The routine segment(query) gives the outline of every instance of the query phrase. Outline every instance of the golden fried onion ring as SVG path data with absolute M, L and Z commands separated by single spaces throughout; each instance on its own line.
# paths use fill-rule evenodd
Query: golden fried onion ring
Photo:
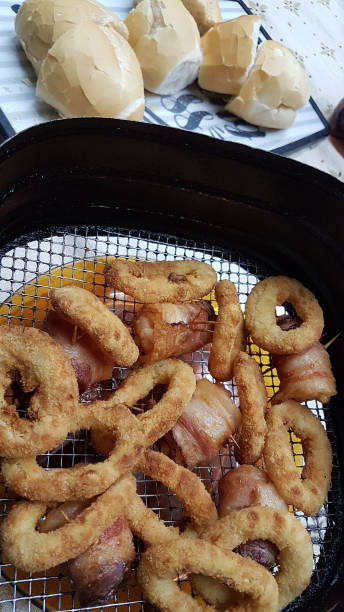
M 116 435 L 116 444 L 109 457 L 103 463 L 93 464 L 80 464 L 70 468 L 58 468 L 46 471 L 37 464 L 34 457 L 12 460 L 5 460 L 2 465 L 2 470 L 6 483 L 14 491 L 23 497 L 45 502 L 85 499 L 101 493 L 123 474 L 134 469 L 145 447 L 149 446 L 171 429 L 190 400 L 195 388 L 195 376 L 190 366 L 176 359 L 169 359 L 141 368 L 131 374 L 122 385 L 108 400 L 79 405 L 73 431 L 83 428 L 107 429 Z M 168 388 L 159 402 L 150 410 L 136 417 L 130 411 L 128 407 L 134 406 L 138 400 L 143 398 L 158 384 L 167 384 Z
M 219 281 L 215 286 L 215 294 L 219 309 L 217 320 L 214 329 L 212 344 L 209 360 L 209 368 L 210 372 L 215 379 L 219 381 L 228 381 L 232 379 L 234 361 L 239 351 L 243 350 L 244 346 L 244 321 L 236 289 L 234 284 L 228 280 Z
M 269 409 L 266 416 L 268 430 L 264 450 L 264 457 L 265 469 L 269 477 L 284 500 L 309 515 L 316 513 L 323 503 L 330 487 L 331 481 L 332 459 L 331 445 L 321 422 L 308 408 L 294 401 L 290 400 L 274 406 Z M 301 473 L 297 469 L 287 434 L 289 428 L 301 439 L 305 463 Z
M 297 280 L 283 276 L 267 277 L 255 286 L 247 298 L 245 317 L 246 327 L 253 341 L 260 347 L 274 354 L 289 354 L 301 352 L 320 338 L 324 325 L 323 312 L 315 296 Z M 286 302 L 292 303 L 298 315 L 302 320 L 302 324 L 298 328 L 287 331 L 283 331 L 276 321 L 275 307 Z
M 259 365 L 255 360 L 246 353 L 240 352 L 234 363 L 234 376 L 238 391 L 242 416 L 238 431 L 236 435 L 235 456 L 236 460 L 241 464 L 254 464 L 262 456 L 267 428 L 265 420 L 265 413 L 268 399 L 264 382 Z
M 182 502 L 186 516 L 192 519 L 196 526 L 203 526 L 217 519 L 217 511 L 215 505 L 200 479 L 190 470 L 179 465 L 162 453 L 146 449 L 138 463 L 136 469 L 152 479 L 160 482 L 173 491 Z M 95 429 L 91 431 L 91 442 L 96 451 L 104 456 L 108 456 L 111 451 L 114 444 L 114 439 L 110 432 Z
M 25 498 L 37 501 L 49 502 L 85 499 L 92 497 L 101 493 L 116 481 L 120 477 L 133 469 L 138 458 L 144 449 L 144 431 L 139 422 L 125 405 L 113 405 L 111 413 L 113 424 L 113 430 L 116 435 L 116 444 L 111 454 L 104 462 L 88 464 L 81 463 L 69 468 L 57 468 L 46 470 L 36 463 L 36 457 L 26 457 L 22 459 L 4 460 L 2 464 L 2 472 L 6 483 L 15 492 Z M 96 410 L 90 404 L 87 408 L 90 412 L 83 426 L 88 429 L 90 425 L 99 424 L 98 418 L 108 416 L 107 407 L 102 406 L 103 410 L 98 406 Z
M 190 518 L 197 527 L 207 525 L 213 522 L 217 519 L 217 511 L 215 505 L 201 480 L 191 471 L 179 465 L 162 453 L 146 449 L 138 463 L 138 469 L 151 478 L 162 483 L 176 494 L 183 504 L 185 515 Z
M 105 266 L 105 276 L 107 284 L 143 303 L 170 302 L 180 302 L 202 298 L 212 290 L 216 281 L 216 272 L 211 266 L 205 263 L 193 260 L 180 260 L 152 262 L 132 261 L 116 259 Z
M 153 408 L 141 414 L 136 418 L 143 424 L 145 439 L 145 446 L 151 446 L 159 438 L 163 436 L 173 427 L 194 393 L 196 386 L 196 377 L 191 367 L 181 360 L 170 358 L 140 368 L 131 374 L 124 383 L 115 393 L 117 402 L 132 406 L 147 395 L 157 385 L 169 385 L 164 394 Z
M 170 459 L 161 453 L 146 449 L 137 467 L 145 475 L 162 483 L 177 495 L 184 507 L 184 514 L 191 519 L 194 526 L 200 528 L 215 522 L 217 518 L 217 511 L 215 505 L 200 479 L 192 472 L 176 464 Z M 179 529 L 175 527 L 166 527 L 153 511 L 145 505 L 138 495 L 127 504 L 126 513 L 129 523 L 134 533 L 150 546 L 158 545 L 179 535 Z
M 76 557 L 83 552 L 121 515 L 128 502 L 136 493 L 136 484 L 133 476 L 125 476 L 101 495 L 72 521 L 53 531 L 46 533 L 42 533 L 36 530 L 37 521 L 43 516 L 47 509 L 46 504 L 42 503 L 21 501 L 11 508 L 1 527 L 1 535 L 2 547 L 6 552 L 8 558 L 16 567 L 28 572 L 40 572 Z
M 78 403 L 79 392 L 75 375 L 69 359 L 60 346 L 46 333 L 34 328 L 14 326 L 10 327 L 0 326 L 0 456 L 12 458 L 42 453 L 55 447 L 62 443 L 70 430 Z M 19 372 L 24 392 L 35 392 L 30 402 L 29 415 L 31 420 L 20 418 L 15 406 L 7 403 L 4 396 L 12 381 L 11 374 L 15 371 Z
M 46 504 L 35 502 L 21 502 L 12 508 L 2 527 L 2 540 L 10 560 L 19 568 L 29 571 L 43 571 L 55 564 L 62 563 L 80 554 L 93 543 L 102 531 L 114 521 L 119 514 L 126 516 L 132 531 L 148 545 L 156 545 L 179 536 L 179 529 L 175 527 L 166 527 L 151 508 L 147 508 L 136 492 L 135 479 L 131 476 L 123 476 L 70 523 L 53 531 L 42 534 L 35 530 L 36 523 L 46 510 Z M 158 477 L 164 485 L 172 487 L 184 505 L 186 513 L 193 521 L 194 525 L 200 528 L 217 518 L 216 508 L 207 491 L 196 475 L 179 466 L 163 455 L 146 449 L 145 456 L 140 463 L 139 469 L 152 478 Z
M 175 580 L 177 574 L 192 573 L 207 575 L 220 581 L 243 594 L 245 602 L 243 606 L 230 607 L 230 610 L 244 612 L 277 612 L 278 591 L 277 584 L 272 575 L 263 567 L 249 559 L 245 559 L 234 553 L 226 552 L 204 540 L 193 540 L 185 537 L 181 537 L 150 548 L 142 555 L 137 574 L 139 582 L 145 595 L 149 601 L 165 612 L 175 612 L 180 610 L 197 611 L 214 609 L 208 606 L 203 607 L 188 594 L 180 590 Z
M 102 532 L 114 522 L 120 515 L 126 517 L 132 531 L 148 545 L 153 545 L 170 540 L 179 536 L 179 530 L 175 527 L 167 527 L 151 509 L 147 508 L 136 492 L 136 481 L 132 475 L 124 476 L 97 498 L 70 522 L 52 531 L 42 533 L 36 529 L 38 520 L 44 515 L 47 509 L 47 505 L 43 503 L 22 501 L 11 508 L 7 517 L 1 525 L 1 542 L 11 563 L 20 569 L 31 572 L 45 571 L 54 565 L 58 565 L 76 557 L 92 545 Z
M 118 366 L 131 366 L 136 362 L 139 356 L 139 350 L 127 328 L 116 314 L 112 313 L 98 297 L 89 291 L 79 287 L 67 286 L 51 291 L 51 299 L 54 309 L 60 317 L 81 329 L 88 334 L 103 353 Z
M 291 601 L 301 594 L 310 582 L 313 566 L 312 542 L 307 531 L 293 514 L 268 507 L 260 506 L 254 506 L 230 513 L 199 533 L 200 537 L 227 551 L 231 551 L 247 541 L 257 539 L 267 540 L 275 544 L 279 551 L 279 570 L 275 576 L 278 587 L 279 597 L 278 610 L 282 609 Z M 209 594 L 202 589 L 201 595 L 209 602 Z M 198 579 L 197 584 L 198 590 L 202 583 Z

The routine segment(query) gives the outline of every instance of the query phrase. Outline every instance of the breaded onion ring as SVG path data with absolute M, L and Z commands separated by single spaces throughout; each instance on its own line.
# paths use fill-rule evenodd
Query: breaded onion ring
M 309 515 L 316 513 L 320 508 L 324 501 L 331 484 L 332 456 L 331 446 L 325 430 L 319 420 L 308 408 L 294 401 L 290 400 L 270 408 L 266 416 L 268 430 L 264 450 L 264 460 L 266 472 L 285 501 Z M 292 450 L 286 434 L 290 428 L 301 439 L 305 462 L 301 475 L 295 465 Z
M 103 353 L 118 366 L 132 366 L 139 357 L 139 351 L 128 329 L 116 314 L 112 313 L 96 295 L 80 287 L 67 286 L 58 289 L 54 289 L 51 293 L 51 299 L 54 309 L 61 318 L 78 327 L 88 334 Z
M 108 430 L 92 428 L 91 433 L 90 441 L 92 446 L 96 452 L 104 457 L 108 457 L 110 454 L 116 442 L 115 436 L 112 432 Z
M 267 428 L 265 420 L 265 413 L 268 399 L 264 382 L 259 365 L 255 360 L 246 353 L 240 351 L 234 363 L 234 376 L 238 391 L 240 402 L 240 409 L 242 417 L 236 437 L 237 444 L 234 451 L 236 460 L 241 464 L 254 464 L 261 457 L 263 450 Z
M 185 515 L 193 520 L 193 523 L 197 526 L 201 526 L 208 525 L 217 519 L 217 511 L 215 505 L 201 480 L 191 471 L 179 465 L 162 453 L 147 449 L 142 456 L 138 463 L 138 469 L 151 478 L 160 482 L 174 492 L 183 504 Z
M 34 529 L 37 520 L 45 513 L 46 505 L 35 502 L 23 502 L 14 507 L 9 513 L 2 530 L 2 539 L 9 551 L 9 557 L 17 566 L 28 571 L 38 571 L 46 569 L 54 563 L 61 563 L 80 554 L 96 540 L 99 530 L 108 526 L 104 521 L 109 513 L 109 524 L 114 521 L 119 514 L 126 516 L 132 531 L 148 545 L 156 545 L 170 540 L 179 536 L 179 530 L 174 527 L 166 527 L 153 510 L 147 507 L 136 493 L 135 480 L 131 477 L 123 477 L 72 520 L 65 528 L 56 528 L 52 520 L 53 533 L 48 531 L 49 526 L 44 524 L 45 540 Z M 165 486 L 169 486 L 180 498 L 185 508 L 186 514 L 192 519 L 195 526 L 202 527 L 216 521 L 217 515 L 216 508 L 209 494 L 196 475 L 179 466 L 163 455 L 146 449 L 145 456 L 138 466 L 144 473 L 152 478 L 158 478 Z M 98 525 L 100 520 L 98 531 L 93 535 L 94 524 Z M 28 553 L 31 545 L 36 554 Z
M 10 327 L 0 326 L 0 456 L 12 458 L 42 453 L 61 444 L 68 434 L 78 403 L 79 392 L 74 371 L 67 356 L 59 345 L 44 332 L 34 328 L 14 326 Z M 10 373 L 19 372 L 24 392 L 34 392 L 28 411 L 30 420 L 21 418 L 17 412 L 16 406 L 7 404 L 4 396 L 12 381 Z
M 148 395 L 151 390 L 157 385 L 169 385 L 164 394 L 153 408 L 141 414 L 137 417 L 144 427 L 145 445 L 150 446 L 172 428 L 190 400 L 196 388 L 196 377 L 191 367 L 181 360 L 170 358 L 140 368 L 132 373 L 115 393 L 116 402 L 132 406 Z
M 196 475 L 185 468 L 178 466 L 171 460 L 162 454 L 147 449 L 137 467 L 145 475 L 157 480 L 174 492 L 183 504 L 185 515 L 192 520 L 192 524 L 200 528 L 215 522 L 217 518 L 217 513 L 215 505 L 200 479 Z M 146 507 L 141 498 L 137 495 L 129 500 L 125 511 L 132 531 L 148 545 L 153 546 L 159 545 L 179 536 L 179 529 L 175 527 L 168 527 L 160 520 L 152 509 Z
M 5 481 L 11 489 L 23 497 L 33 500 L 47 502 L 87 499 L 101 493 L 116 481 L 119 477 L 133 469 L 138 458 L 144 449 L 144 433 L 143 428 L 135 416 L 123 405 L 112 406 L 111 416 L 113 421 L 113 430 L 116 435 L 116 444 L 108 458 L 102 463 L 85 464 L 81 463 L 69 468 L 58 468 L 47 470 L 37 464 L 35 457 L 26 457 L 22 459 L 4 460 L 2 464 L 2 471 Z M 108 407 L 103 406 L 108 402 L 98 402 L 103 405 L 102 411 L 98 405 L 95 413 L 94 406 L 89 405 L 84 408 L 89 410 L 89 415 L 85 416 L 84 427 L 99 424 L 98 418 L 106 419 Z M 75 427 L 75 431 L 80 428 Z
M 56 528 L 53 521 L 53 532 L 45 529 L 43 533 L 35 529 L 38 520 L 46 511 L 47 507 L 44 503 L 32 502 L 21 502 L 12 507 L 7 517 L 3 522 L 0 529 L 2 543 L 8 554 L 9 560 L 19 568 L 31 572 L 44 570 L 74 558 L 85 551 L 96 541 L 100 534 L 120 516 L 126 517 L 132 531 L 148 545 L 166 542 L 179 536 L 179 530 L 175 527 L 167 527 L 150 508 L 147 508 L 136 492 L 136 481 L 132 475 L 126 475 L 119 480 L 75 517 L 61 527 Z
M 219 281 L 215 286 L 215 294 L 219 309 L 217 320 L 214 329 L 212 344 L 209 360 L 209 368 L 210 372 L 215 379 L 219 381 L 228 381 L 232 379 L 234 361 L 239 352 L 244 349 L 244 321 L 236 289 L 234 284 L 228 280 Z
M 200 479 L 190 470 L 179 465 L 162 453 L 148 449 L 147 448 L 135 468 L 152 479 L 160 482 L 173 491 L 182 502 L 186 516 L 192 519 L 196 526 L 206 525 L 217 519 L 217 511 L 215 505 Z M 110 433 L 102 430 L 92 430 L 91 435 L 91 442 L 96 451 L 104 456 L 108 456 L 112 449 L 114 444 L 114 438 Z
M 109 263 L 105 268 L 105 276 L 107 284 L 143 303 L 180 302 L 201 298 L 211 291 L 216 281 L 216 272 L 211 266 L 205 263 L 193 260 L 188 260 L 148 262 L 122 260 L 118 259 Z
M 145 595 L 149 601 L 165 612 L 174 612 L 184 610 L 194 612 L 204 610 L 214 610 L 207 606 L 203 607 L 188 594 L 180 590 L 175 580 L 177 574 L 192 573 L 207 575 L 220 581 L 242 594 L 245 601 L 244 607 L 236 607 L 236 611 L 257 612 L 277 612 L 278 591 L 277 584 L 272 575 L 264 568 L 249 559 L 245 559 L 234 553 L 226 552 L 204 540 L 196 540 L 180 537 L 163 544 L 151 547 L 142 555 L 137 574 L 139 582 Z
M 7 517 L 3 522 L 1 528 L 1 536 L 2 546 L 11 562 L 18 568 L 30 572 L 40 572 L 74 558 L 85 551 L 122 513 L 130 498 L 136 495 L 136 482 L 132 476 L 125 476 L 99 497 L 73 520 L 65 525 L 53 531 L 46 533 L 42 533 L 36 530 L 37 521 L 43 516 L 47 508 L 44 503 L 20 502 L 11 508 Z
M 6 482 L 11 489 L 23 497 L 38 501 L 63 501 L 88 498 L 101 493 L 127 471 L 133 470 L 145 447 L 149 446 L 166 433 L 175 423 L 193 394 L 196 382 L 192 368 L 183 362 L 175 359 L 169 359 L 141 368 L 130 375 L 119 389 L 113 393 L 108 400 L 79 405 L 72 432 L 82 428 L 108 429 L 116 436 L 116 444 L 107 460 L 97 464 L 80 464 L 70 468 L 58 468 L 48 471 L 39 466 L 34 457 L 12 460 L 5 460 L 2 465 L 2 471 Z M 159 402 L 150 410 L 136 417 L 128 409 L 146 396 L 157 384 L 167 384 L 168 388 Z
M 181 360 L 170 358 L 140 368 L 131 373 L 121 386 L 106 402 L 95 402 L 95 406 L 102 405 L 111 407 L 112 404 L 124 404 L 128 406 L 133 406 L 141 399 L 147 396 L 156 385 L 168 385 L 161 399 L 149 410 L 136 416 L 143 425 L 146 441 L 146 446 L 150 446 L 172 428 L 178 419 L 181 413 L 190 400 L 196 388 L 196 379 L 192 368 Z M 104 432 L 104 441 L 107 437 L 108 449 L 113 447 L 113 439 L 109 438 L 109 432 Z M 94 429 L 99 429 L 99 425 L 95 425 Z M 101 454 L 109 454 L 100 450 Z M 98 419 L 104 425 L 104 420 Z
M 278 610 L 282 609 L 291 601 L 303 592 L 310 582 L 313 566 L 312 542 L 308 533 L 295 516 L 290 513 L 263 506 L 256 506 L 235 511 L 220 519 L 199 533 L 201 537 L 227 551 L 231 551 L 247 541 L 257 539 L 266 540 L 275 544 L 279 551 L 279 570 L 275 577 L 277 582 L 279 595 Z M 202 594 L 209 602 L 209 593 Z
M 274 354 L 290 354 L 302 351 L 320 338 L 324 325 L 323 312 L 315 296 L 297 280 L 283 276 L 268 277 L 257 284 L 249 294 L 246 305 L 245 318 L 246 327 L 253 341 L 260 347 Z M 276 320 L 275 307 L 286 302 L 292 303 L 302 322 L 298 328 L 285 331 L 279 326 Z

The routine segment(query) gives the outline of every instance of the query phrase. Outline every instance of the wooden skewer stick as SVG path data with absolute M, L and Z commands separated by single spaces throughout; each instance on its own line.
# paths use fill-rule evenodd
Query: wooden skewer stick
M 188 327 L 193 331 L 198 331 L 203 332 L 201 333 L 207 332 L 211 334 L 214 333 L 214 330 L 210 329 L 202 328 L 192 327 Z
M 78 327 L 75 325 L 73 329 L 72 341 L 72 345 L 75 345 L 77 339 Z
M 238 447 L 236 448 L 240 449 L 240 447 L 237 441 L 236 441 L 234 436 L 232 435 L 228 438 Z
M 194 324 L 197 325 L 214 325 L 218 324 L 218 320 L 207 320 L 203 321 L 198 321 L 187 323 L 184 324 L 189 326 Z
M 324 345 L 325 349 L 328 349 L 335 340 L 341 335 L 343 330 L 342 330 L 336 334 L 333 338 Z

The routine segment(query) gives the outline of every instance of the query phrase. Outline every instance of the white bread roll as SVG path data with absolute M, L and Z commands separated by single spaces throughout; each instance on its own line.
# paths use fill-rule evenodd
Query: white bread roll
M 142 74 L 138 61 L 128 42 L 116 31 L 104 30 L 92 22 L 85 22 L 69 29 L 55 41 L 42 64 L 38 77 L 36 94 L 46 102 L 56 108 L 61 115 L 66 117 L 79 116 L 99 116 L 138 120 L 142 119 L 144 108 L 144 94 Z
M 308 78 L 304 70 L 290 50 L 279 43 L 270 40 L 265 42 L 260 46 L 255 63 L 248 78 L 242 87 L 238 95 L 227 104 L 226 110 L 255 125 L 272 128 L 288 128 L 293 122 L 296 115 L 296 110 L 305 105 L 310 96 L 310 86 Z
M 202 37 L 201 42 L 203 54 L 198 80 L 200 86 L 207 90 L 225 94 L 237 94 L 246 79 L 255 59 L 261 18 L 253 15 L 246 15 L 235 19 L 219 23 L 214 26 Z
M 15 28 L 18 38 L 29 60 L 37 73 L 50 48 L 58 38 L 70 28 L 84 21 L 92 21 L 106 28 L 116 31 L 127 39 L 128 34 L 125 24 L 113 13 L 94 0 L 26 0 L 22 5 L 16 17 Z
M 200 38 L 195 21 L 180 0 L 142 0 L 129 14 L 125 22 L 129 32 L 129 42 L 133 48 L 141 65 L 145 88 L 152 92 L 163 95 L 173 94 L 182 89 L 195 80 L 197 76 L 201 59 Z
M 213 25 L 222 20 L 222 17 L 219 5 L 217 0 L 182 0 L 184 5 L 194 18 L 197 24 L 200 34 L 202 35 L 210 29 Z

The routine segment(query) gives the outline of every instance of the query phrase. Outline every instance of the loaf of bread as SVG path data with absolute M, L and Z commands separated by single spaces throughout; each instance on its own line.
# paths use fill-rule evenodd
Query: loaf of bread
M 183 0 L 184 5 L 194 18 L 197 24 L 199 31 L 202 36 L 208 29 L 218 22 L 220 22 L 222 19 L 220 8 L 217 0 Z
M 252 15 L 246 15 L 238 18 L 216 24 L 202 37 L 201 42 L 203 55 L 198 80 L 200 86 L 207 90 L 225 94 L 237 94 L 245 81 L 254 62 L 257 46 L 261 17 Z
M 144 92 L 142 75 L 138 61 L 128 42 L 116 30 L 106 31 L 91 21 L 84 22 L 69 29 L 59 37 L 50 49 L 40 68 L 37 84 L 37 95 L 49 104 L 56 108 L 61 115 L 66 117 L 77 116 L 98 116 L 137 120 L 142 119 L 144 108 Z
M 180 0 L 142 0 L 129 14 L 125 22 L 129 32 L 129 41 L 137 56 L 142 70 L 145 88 L 154 93 L 165 95 L 173 94 L 187 86 L 197 78 L 201 58 L 200 37 L 196 22 Z
M 116 15 L 94 0 L 26 0 L 18 12 L 16 19 L 16 32 L 28 58 L 32 63 L 38 75 L 36 92 L 39 97 L 52 106 L 64 117 L 81 116 L 99 116 L 138 120 L 142 119 L 144 110 L 144 89 L 141 69 L 135 54 L 127 41 L 128 33 L 126 26 Z
M 310 96 L 310 87 L 308 78 L 304 70 L 291 51 L 283 45 L 269 39 L 261 45 L 258 51 L 255 63 L 247 79 L 242 86 L 237 96 L 227 104 L 226 110 L 255 125 L 273 128 L 287 128 L 292 124 L 295 118 L 297 109 L 301 108 L 308 100 Z
M 94 0 L 25 0 L 18 11 L 15 22 L 15 28 L 17 36 L 29 60 L 37 73 L 50 48 L 58 38 L 70 28 L 84 21 L 92 21 L 110 30 L 115 30 L 125 38 L 128 38 L 128 33 L 125 25 L 116 15 Z

